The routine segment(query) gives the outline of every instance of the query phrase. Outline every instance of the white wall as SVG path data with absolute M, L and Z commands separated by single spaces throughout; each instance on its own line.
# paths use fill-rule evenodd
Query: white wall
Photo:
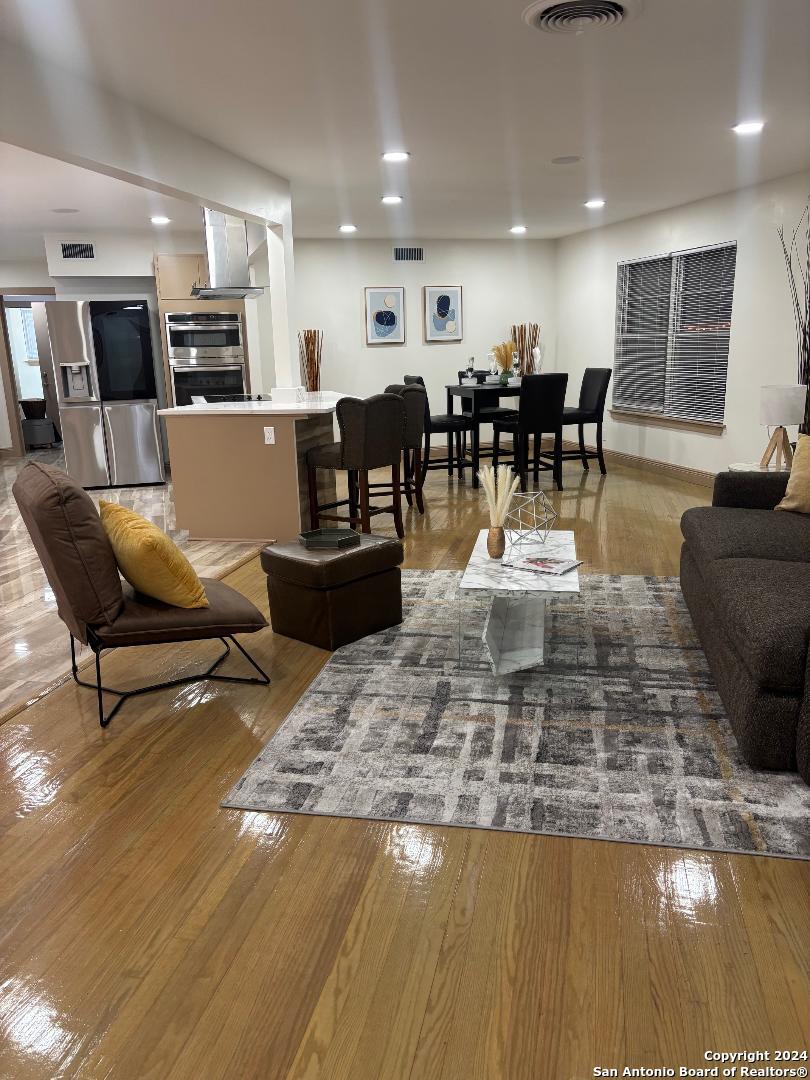
M 202 226 L 197 232 L 173 232 L 156 229 L 142 232 L 91 230 L 50 233 L 43 236 L 49 274 L 54 277 L 154 277 L 154 259 L 156 254 L 190 254 L 204 251 Z M 63 259 L 61 243 L 93 243 L 94 257 L 90 259 Z
M 724 433 L 719 435 L 605 418 L 605 446 L 646 458 L 708 471 L 719 471 L 736 461 L 759 461 L 768 436 L 758 423 L 759 389 L 763 383 L 797 383 L 797 346 L 783 260 L 775 226 L 780 223 L 793 227 L 810 195 L 810 173 L 805 173 L 560 240 L 557 245 L 557 369 L 570 372 L 569 402 L 575 397 L 585 366 L 613 366 L 615 319 L 616 266 L 619 261 L 733 240 L 738 245 L 730 346 Z
M 362 397 L 380 392 L 390 383 L 401 382 L 403 374 L 421 374 L 425 379 L 433 412 L 445 412 L 445 384 L 457 381 L 457 372 L 473 354 L 478 366 L 486 366 L 486 354 L 495 344 L 508 339 L 512 322 L 538 321 L 550 364 L 554 349 L 554 243 L 542 241 L 424 241 L 425 261 L 394 263 L 391 242 L 344 239 L 296 241 L 296 329 L 317 328 L 324 330 L 322 388 Z M 402 345 L 365 345 L 365 286 L 405 286 L 406 343 Z M 423 285 L 462 285 L 464 340 L 460 343 L 423 343 Z

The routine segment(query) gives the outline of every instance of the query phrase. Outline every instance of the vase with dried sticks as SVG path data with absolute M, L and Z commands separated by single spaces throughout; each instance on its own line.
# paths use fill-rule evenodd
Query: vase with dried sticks
M 540 331 L 540 325 L 536 323 L 514 324 L 511 329 L 511 334 L 520 358 L 520 375 L 534 374 L 535 370 L 535 349 L 539 347 Z
M 298 333 L 300 367 L 303 375 L 307 391 L 314 392 L 320 390 L 320 376 L 323 338 L 323 332 L 315 329 L 306 329 Z
M 514 475 L 508 465 L 500 465 L 496 471 L 492 466 L 485 466 L 479 471 L 479 476 L 487 502 L 490 519 L 490 526 L 487 537 L 487 551 L 490 558 L 501 559 L 506 547 L 504 523 L 511 501 L 519 483 L 519 477 Z
M 798 382 L 810 389 L 810 204 L 805 208 L 788 241 L 783 227 L 779 226 L 777 230 L 783 251 L 793 307 L 797 335 L 798 355 Z M 805 400 L 804 422 L 799 429 L 802 434 L 810 434 L 810 391 Z

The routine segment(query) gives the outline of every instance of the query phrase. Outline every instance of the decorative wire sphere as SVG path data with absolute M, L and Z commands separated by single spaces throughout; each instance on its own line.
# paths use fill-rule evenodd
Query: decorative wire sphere
M 504 522 L 508 554 L 524 548 L 544 544 L 557 518 L 557 514 L 543 491 L 532 493 L 516 493 L 513 497 L 511 505 Z

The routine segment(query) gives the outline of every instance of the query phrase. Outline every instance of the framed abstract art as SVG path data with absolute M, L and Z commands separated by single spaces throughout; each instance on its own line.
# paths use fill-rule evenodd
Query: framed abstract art
M 405 344 L 405 304 L 403 287 L 384 288 L 380 287 L 366 287 L 365 293 L 366 345 Z
M 462 312 L 462 286 L 425 286 L 423 290 L 424 306 L 424 333 L 426 342 L 461 342 L 463 335 Z

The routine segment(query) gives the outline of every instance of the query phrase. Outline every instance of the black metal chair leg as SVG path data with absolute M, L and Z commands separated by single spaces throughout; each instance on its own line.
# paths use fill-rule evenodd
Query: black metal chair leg
M 101 675 L 101 648 L 91 640 L 90 644 L 95 656 L 96 682 L 93 684 L 79 678 L 75 652 L 75 642 L 71 634 L 71 648 L 72 674 L 76 683 L 83 687 L 95 690 L 97 695 L 99 723 L 102 728 L 106 728 L 119 710 L 129 698 L 157 691 L 208 680 L 256 685 L 270 685 L 270 678 L 241 644 L 232 636 L 220 638 L 225 648 L 204 672 L 190 675 L 130 690 L 121 690 L 103 685 Z M 258 673 L 259 677 L 230 676 L 218 674 L 217 669 L 230 654 L 229 640 Z M 114 695 L 119 699 L 108 714 L 104 714 L 103 693 Z
M 601 472 L 604 476 L 607 472 L 603 452 L 602 435 L 602 422 L 601 420 L 597 422 L 597 456 Z
M 493 430 L 492 457 L 492 467 L 497 472 L 500 447 L 500 433 L 497 427 L 494 425 Z
M 542 441 L 542 434 L 535 433 L 533 437 L 534 446 L 533 449 L 533 467 L 534 483 L 538 487 L 539 481 L 540 454 Z
M 589 471 L 588 457 L 585 445 L 584 434 L 584 424 L 580 423 L 578 426 L 579 444 L 579 450 L 582 463 L 584 470 Z
M 448 476 L 452 477 L 453 473 L 453 433 L 448 431 L 447 438 L 447 468 Z
M 424 483 L 427 475 L 430 459 L 430 433 L 426 431 L 425 433 L 424 446 L 424 454 L 422 464 L 422 483 Z
M 462 449 L 462 432 L 458 431 L 455 434 L 455 440 L 456 468 L 458 480 L 462 480 L 464 473 L 464 457 Z

